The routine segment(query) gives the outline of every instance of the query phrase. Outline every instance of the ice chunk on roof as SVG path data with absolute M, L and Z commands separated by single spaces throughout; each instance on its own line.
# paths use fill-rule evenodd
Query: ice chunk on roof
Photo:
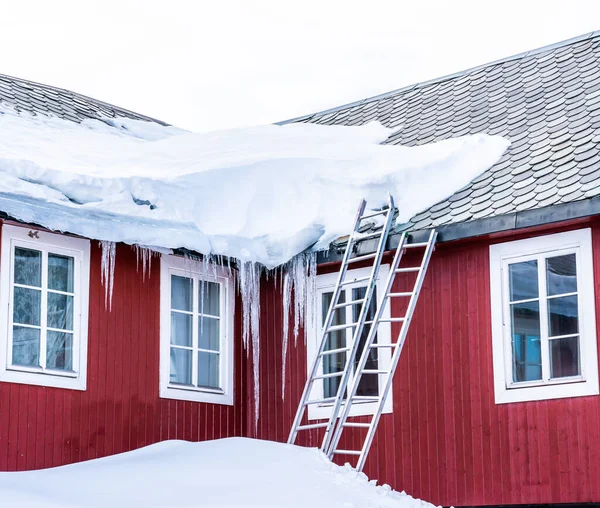
M 51 117 L 31 116 L 5 108 L 0 110 L 0 209 L 17 219 L 99 240 L 172 248 L 186 248 L 204 254 L 217 254 L 260 263 L 270 268 L 286 262 L 309 247 L 324 248 L 334 239 L 347 233 L 361 198 L 365 197 L 373 207 L 385 204 L 387 192 L 394 194 L 402 222 L 462 187 L 498 160 L 509 144 L 504 138 L 477 135 L 416 147 L 380 145 L 393 132 L 377 123 L 356 127 L 304 124 L 272 125 L 199 134 L 128 119 L 110 119 L 111 127 L 95 119 L 79 124 Z
M 241 438 L 230 438 L 198 443 L 179 441 L 167 441 L 138 450 L 114 456 L 56 468 L 22 473 L 0 473 L 0 488 L 3 506 L 38 508 L 110 507 L 115 508 L 148 507 L 169 507 L 306 508 L 366 507 L 375 508 L 434 508 L 430 504 L 368 481 L 364 475 L 349 468 L 336 466 L 317 450 L 278 443 Z

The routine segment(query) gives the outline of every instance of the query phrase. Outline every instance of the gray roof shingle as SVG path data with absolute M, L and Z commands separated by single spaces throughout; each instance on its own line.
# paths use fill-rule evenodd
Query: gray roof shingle
M 495 165 L 452 196 L 414 217 L 403 228 L 416 230 L 496 216 L 591 198 L 600 195 L 600 32 L 593 33 L 425 83 L 418 84 L 351 104 L 288 121 L 351 125 L 363 124 L 375 119 L 387 126 L 399 128 L 385 143 L 414 146 L 475 133 L 501 135 L 511 141 L 511 146 Z
M 143 115 L 73 92 L 5 75 L 0 74 L 0 103 L 8 105 L 19 111 L 23 111 L 33 114 L 50 115 L 79 123 L 87 119 L 94 119 L 105 121 L 111 118 L 120 117 L 153 122 L 163 125 L 167 125 L 165 122 Z

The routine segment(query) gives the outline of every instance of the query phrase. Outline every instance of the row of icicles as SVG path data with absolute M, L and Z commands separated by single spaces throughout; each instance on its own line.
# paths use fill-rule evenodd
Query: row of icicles
M 316 252 L 308 251 L 299 254 L 287 263 L 269 271 L 261 264 L 249 261 L 236 263 L 238 267 L 237 286 L 242 302 L 243 344 L 248 356 L 252 345 L 253 365 L 255 427 L 258 422 L 260 398 L 260 381 L 259 377 L 260 355 L 259 329 L 260 325 L 260 292 L 261 279 L 273 277 L 283 296 L 282 365 L 282 399 L 285 392 L 286 365 L 292 314 L 294 319 L 292 332 L 296 343 L 302 323 L 309 321 L 315 310 Z M 112 302 L 116 256 L 116 242 L 100 241 L 101 253 L 101 281 L 105 289 L 105 308 L 112 310 Z M 216 266 L 227 267 L 230 276 L 234 276 L 229 258 L 209 255 L 204 257 L 186 256 L 190 272 L 201 263 L 201 273 L 215 273 Z M 142 267 L 143 280 L 150 276 L 152 258 L 161 255 L 154 250 L 135 245 L 137 271 Z

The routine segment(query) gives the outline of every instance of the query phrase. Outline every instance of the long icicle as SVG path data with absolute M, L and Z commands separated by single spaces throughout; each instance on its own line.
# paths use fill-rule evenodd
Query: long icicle
M 260 394 L 259 366 L 260 356 L 259 326 L 260 308 L 260 283 L 262 272 L 262 266 L 254 262 L 240 262 L 239 267 L 239 274 L 240 290 L 242 298 L 243 316 L 243 342 L 247 352 L 249 355 L 249 343 L 251 340 L 253 361 L 255 417 L 255 432 L 257 429 L 259 416 Z
M 116 243 L 111 241 L 98 241 L 102 251 L 101 258 L 101 282 L 105 288 L 105 310 L 108 306 L 110 312 L 112 310 L 112 301 L 114 282 L 114 274 L 116 254 Z
M 292 307 L 294 311 L 294 342 L 296 346 L 301 325 L 312 320 L 314 313 L 314 298 L 316 279 L 316 252 L 308 251 L 296 256 L 283 267 L 283 286 L 282 290 L 283 302 L 283 333 L 282 356 L 282 401 L 285 397 L 285 389 L 287 354 L 289 339 L 290 315 Z

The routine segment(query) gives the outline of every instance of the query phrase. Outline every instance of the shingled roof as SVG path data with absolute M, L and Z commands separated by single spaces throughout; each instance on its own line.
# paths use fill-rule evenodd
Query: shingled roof
M 556 211 L 558 205 L 579 202 L 579 214 L 589 214 L 592 209 L 584 202 L 600 195 L 600 30 L 580 37 L 525 53 L 455 74 L 289 121 L 337 125 L 360 125 L 376 120 L 397 130 L 385 143 L 413 146 L 476 133 L 500 135 L 510 140 L 511 146 L 498 163 L 452 196 L 413 217 L 410 223 L 400 228 L 419 230 L 489 218 L 504 218 L 502 228 L 517 227 L 519 217 L 524 211 L 543 210 Z M 553 213 L 556 219 L 574 212 Z
M 0 74 L 0 103 L 6 104 L 20 111 L 24 111 L 35 115 L 39 114 L 50 115 L 79 123 L 86 119 L 95 119 L 103 121 L 110 118 L 123 117 L 138 120 L 155 122 L 164 125 L 168 125 L 159 120 L 143 115 L 67 90 L 49 86 L 5 75 Z

